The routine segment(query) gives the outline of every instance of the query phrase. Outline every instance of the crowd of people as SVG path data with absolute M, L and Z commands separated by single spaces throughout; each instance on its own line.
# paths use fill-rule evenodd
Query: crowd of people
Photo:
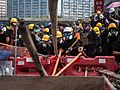
M 83 20 L 81 21 L 75 21 L 72 25 L 68 23 L 63 25 L 64 24 L 59 24 L 58 27 L 56 35 L 57 37 L 57 41 L 58 51 L 62 49 L 63 51 L 62 55 L 67 55 L 76 56 L 79 52 L 78 48 L 79 49 L 82 47 L 86 57 L 94 57 L 99 55 L 104 56 L 115 55 L 117 63 L 119 63 L 120 61 L 120 15 L 117 15 L 115 9 L 110 7 L 109 14 L 106 16 L 101 13 L 101 11 L 97 11 L 92 17 L 87 20 L 87 22 Z M 33 23 L 31 23 L 26 26 L 26 27 L 30 33 L 36 48 L 37 48 L 38 53 L 46 55 L 54 55 L 54 51 L 53 44 L 51 29 L 51 25 L 50 23 L 47 27 L 42 25 L 40 26 Z M 0 28 L 0 43 L 3 43 L 13 45 L 15 44 L 15 30 L 14 25 L 19 21 L 15 18 L 12 18 L 10 21 L 11 26 L 5 26 L 5 27 L 1 25 Z M 17 46 L 24 47 L 25 47 L 25 44 L 19 31 L 19 28 L 15 28 L 17 29 Z

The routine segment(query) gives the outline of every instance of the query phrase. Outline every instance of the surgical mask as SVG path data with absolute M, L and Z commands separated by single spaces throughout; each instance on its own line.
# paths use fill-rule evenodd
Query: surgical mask
M 47 46 L 47 45 L 43 43 L 42 45 L 45 49 Z
M 39 29 L 34 29 L 34 33 L 35 31 L 36 33 L 39 32 Z

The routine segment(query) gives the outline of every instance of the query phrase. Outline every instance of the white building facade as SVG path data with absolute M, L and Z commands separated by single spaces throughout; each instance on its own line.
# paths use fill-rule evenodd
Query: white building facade
M 72 17 L 76 19 L 90 17 L 92 15 L 94 6 L 94 0 L 60 0 L 61 2 L 61 14 L 58 14 L 64 17 L 68 17 L 72 18 Z
M 0 18 L 2 16 L 3 17 L 7 16 L 7 0 L 0 0 Z
M 45 17 L 46 16 L 47 17 L 49 11 L 48 10 L 48 0 L 8 0 L 8 17 L 12 17 L 25 18 L 36 18 Z

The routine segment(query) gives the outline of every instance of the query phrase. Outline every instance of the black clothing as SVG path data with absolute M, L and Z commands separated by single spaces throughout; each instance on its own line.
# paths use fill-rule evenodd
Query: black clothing
M 79 39 L 76 44 L 70 49 L 72 50 L 69 50 L 69 55 L 74 56 L 78 55 L 79 54 L 78 49 L 78 47 L 82 46 L 81 45 Z M 76 41 L 76 38 L 74 38 L 70 40 L 65 40 L 63 45 L 64 47 L 63 46 L 64 51 L 67 51 L 70 46 Z
M 120 52 L 120 41 L 116 41 L 114 42 L 112 47 L 113 51 L 117 51 Z M 119 63 L 120 63 L 120 55 L 116 55 L 118 56 L 115 56 L 116 62 Z
M 6 34 L 4 33 L 2 34 L 0 34 L 0 43 L 6 43 Z
M 108 54 L 108 41 L 107 43 L 108 30 L 104 30 L 104 32 L 102 32 L 100 36 L 101 38 L 101 43 L 102 51 L 101 55 L 103 56 L 107 56 Z
M 42 41 L 38 43 L 37 43 L 36 47 L 38 51 L 38 53 L 46 55 L 52 55 L 54 51 L 51 49 L 53 49 L 51 45 L 51 44 L 48 43 L 50 42 L 46 43 Z

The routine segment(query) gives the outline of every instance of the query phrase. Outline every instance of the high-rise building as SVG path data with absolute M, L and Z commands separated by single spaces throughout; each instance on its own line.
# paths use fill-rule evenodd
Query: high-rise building
M 83 18 L 91 16 L 93 11 L 94 0 L 61 0 L 61 14 L 60 15 L 64 17 L 73 17 L 77 19 L 79 18 Z
M 3 16 L 1 17 L 7 16 L 7 0 L 0 0 L 0 17 Z
M 12 17 L 25 18 L 37 18 L 44 17 L 48 15 L 48 0 L 7 0 L 8 2 L 8 17 Z
M 8 2 L 8 17 L 12 17 L 27 18 L 40 18 L 47 17 L 49 16 L 48 1 L 49 0 L 7 0 Z M 73 19 L 83 18 L 91 16 L 93 11 L 94 11 L 93 8 L 94 0 L 58 0 L 58 16 L 65 17 L 66 19 L 69 18 L 75 18 Z

